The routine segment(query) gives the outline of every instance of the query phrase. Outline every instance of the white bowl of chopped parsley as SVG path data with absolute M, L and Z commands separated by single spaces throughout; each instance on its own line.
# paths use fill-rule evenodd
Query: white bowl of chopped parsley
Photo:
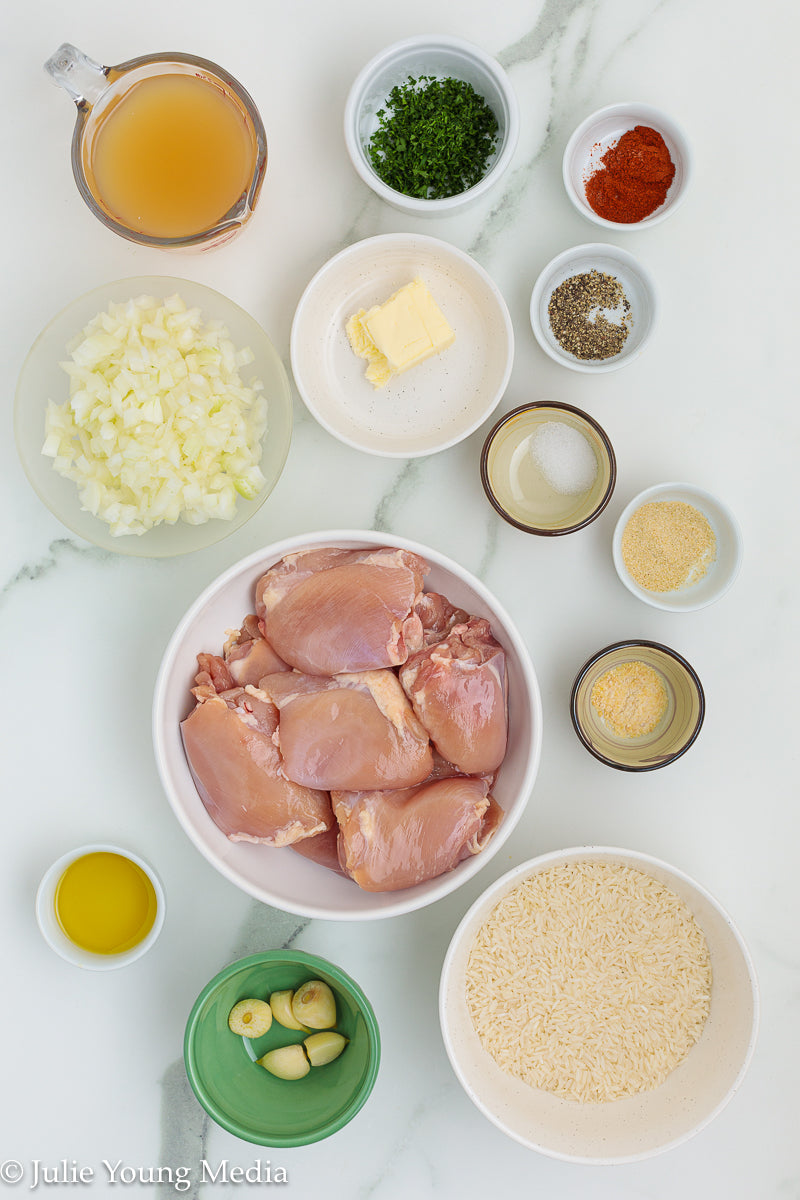
M 393 44 L 376 55 L 359 73 L 347 98 L 344 119 L 345 142 L 352 162 L 361 179 L 384 201 L 407 214 L 441 216 L 461 208 L 484 196 L 504 174 L 513 156 L 519 135 L 519 111 L 516 96 L 506 73 L 497 61 L 469 41 L 446 35 L 421 35 Z

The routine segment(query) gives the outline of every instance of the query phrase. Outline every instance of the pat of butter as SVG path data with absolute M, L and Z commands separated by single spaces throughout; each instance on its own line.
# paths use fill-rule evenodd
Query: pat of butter
M 367 360 L 366 378 L 377 388 L 382 386 L 393 376 L 403 372 L 451 346 L 455 339 L 455 334 L 421 279 L 417 278 L 393 294 L 385 303 L 367 310 L 361 309 L 347 320 L 346 330 L 354 353 Z

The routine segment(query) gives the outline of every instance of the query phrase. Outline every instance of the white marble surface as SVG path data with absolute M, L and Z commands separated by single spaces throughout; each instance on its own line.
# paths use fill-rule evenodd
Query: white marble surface
M 291 1196 L 382 1200 L 514 1193 L 566 1197 L 758 1200 L 798 1197 L 798 853 L 796 461 L 799 450 L 796 383 L 797 9 L 789 0 L 606 0 L 508 0 L 503 4 L 417 0 L 371 8 L 353 0 L 284 4 L 269 0 L 142 0 L 134 7 L 83 0 L 28 0 L 2 8 L 2 65 L 7 97 L 0 128 L 3 167 L 2 494 L 3 825 L 0 903 L 3 955 L 0 1159 L 23 1164 L 17 1195 L 32 1188 L 34 1161 L 92 1169 L 90 1183 L 39 1185 L 39 1191 L 116 1195 L 102 1163 L 189 1168 L 193 1197 L 264 1194 L 280 1184 L 200 1184 L 200 1163 L 285 1170 Z M 153 681 L 169 633 L 197 592 L 238 557 L 289 534 L 336 526 L 390 531 L 424 541 L 458 559 L 496 591 L 528 640 L 541 684 L 546 718 L 542 767 L 524 819 L 503 852 L 471 883 L 427 912 L 371 924 L 309 923 L 257 906 L 211 869 L 189 843 L 166 804 L 152 759 L 149 718 Z M 536 540 L 501 523 L 483 498 L 477 471 L 483 431 L 443 455 L 405 463 L 349 451 L 319 428 L 295 398 L 296 434 L 283 478 L 257 518 L 219 547 L 170 563 L 102 554 L 71 536 L 30 491 L 15 455 L 10 419 L 16 375 L 36 332 L 71 298 L 110 278 L 179 273 L 224 291 L 263 323 L 287 363 L 291 314 L 306 281 L 333 252 L 359 238 L 404 228 L 434 234 L 473 254 L 506 295 L 518 340 L 515 367 L 499 412 L 531 399 L 556 398 L 588 409 L 610 433 L 620 464 L 616 494 L 600 521 L 570 539 Z M 508 867 L 549 848 L 591 842 L 637 848 L 667 859 L 702 881 L 734 916 L 750 946 L 760 978 L 764 1019 L 755 1056 L 740 1093 L 702 1134 L 663 1157 L 611 1169 L 568 1164 L 525 1150 L 489 1125 L 460 1090 L 441 1046 L 436 1007 L 439 964 L 460 915 L 482 888 Z M 253 93 L 267 127 L 271 158 L 259 210 L 241 239 L 204 257 L 171 258 L 120 241 L 94 221 L 73 187 L 68 159 L 74 108 L 42 72 L 42 62 L 65 39 L 106 63 L 161 49 L 184 49 L 222 62 Z M 382 1070 L 368 1107 L 341 1133 L 311 1148 L 273 1152 L 240 1142 L 208 1121 L 187 1088 L 181 1058 L 184 1020 L 199 989 L 224 965 L 244 953 L 287 943 L 327 955 L 356 977 L 373 1000 L 383 1034 Z M 642 258 L 661 286 L 662 317 L 651 347 L 628 369 L 591 379 L 555 366 L 538 348 L 528 327 L 528 296 L 538 270 L 557 251 L 597 235 L 568 205 L 560 178 L 561 150 L 574 124 L 597 106 L 636 97 L 667 109 L 687 128 L 697 157 L 693 191 L 678 215 L 649 232 L 610 237 Z M 522 132 L 515 162 L 501 190 L 468 215 L 432 223 L 408 220 L 377 202 L 353 173 L 344 151 L 340 119 L 349 83 L 368 57 L 393 40 L 423 31 L 460 33 L 497 55 L 509 71 L 522 105 Z M 696 746 L 673 767 L 641 778 L 607 770 L 582 750 L 570 726 L 566 701 L 575 671 L 596 647 L 631 635 L 666 641 L 693 661 L 707 689 L 708 717 Z M 673 616 L 643 606 L 617 582 L 609 553 L 614 519 L 637 490 L 666 478 L 694 481 L 729 501 L 744 528 L 746 564 L 734 589 L 716 607 Z M 70 846 L 108 838 L 151 859 L 165 881 L 170 905 L 161 941 L 144 961 L 119 973 L 86 974 L 58 960 L 39 938 L 32 909 L 36 885 L 48 864 Z

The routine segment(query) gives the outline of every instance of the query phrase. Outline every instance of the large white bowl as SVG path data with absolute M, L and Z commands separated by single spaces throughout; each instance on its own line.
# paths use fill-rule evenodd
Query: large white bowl
M 156 683 L 153 716 L 153 732 L 156 761 L 169 802 L 188 836 L 210 863 L 240 889 L 259 900 L 298 915 L 339 920 L 358 920 L 392 916 L 419 909 L 454 891 L 486 865 L 511 835 L 527 804 L 538 771 L 542 734 L 542 710 L 538 683 L 526 646 L 505 610 L 477 578 L 437 551 L 407 539 L 366 531 L 336 530 L 294 536 L 251 554 L 228 569 L 209 585 L 180 621 L 166 649 Z M 325 544 L 353 548 L 389 546 L 407 549 L 423 556 L 431 566 L 425 588 L 442 592 L 455 604 L 490 620 L 494 634 L 506 651 L 509 685 L 509 748 L 493 794 L 505 812 L 505 819 L 485 850 L 469 858 L 445 875 L 397 893 L 367 893 L 351 881 L 288 850 L 230 841 L 210 819 L 197 792 L 184 753 L 179 725 L 194 704 L 190 692 L 196 671 L 196 653 L 203 651 L 219 652 L 228 629 L 238 627 L 243 617 L 253 610 L 253 587 L 264 570 L 288 553 Z
M 728 914 L 704 888 L 680 870 L 646 854 L 617 848 L 584 846 L 547 853 L 518 866 L 493 883 L 468 910 L 452 937 L 442 969 L 439 1000 L 441 1027 L 447 1054 L 463 1089 L 480 1111 L 503 1132 L 527 1147 L 558 1159 L 595 1164 L 615 1164 L 647 1158 L 685 1142 L 709 1123 L 738 1091 L 753 1054 L 759 1022 L 759 999 L 755 971 L 745 943 Z M 579 1103 L 536 1088 L 502 1070 L 480 1043 L 466 1005 L 465 980 L 470 951 L 476 935 L 497 903 L 524 880 L 544 870 L 576 861 L 604 862 L 622 865 L 644 873 L 659 881 L 685 902 L 705 935 L 711 956 L 712 984 L 710 1012 L 700 1038 L 683 1062 L 657 1088 L 607 1103 Z
M 520 122 L 518 101 L 509 77 L 499 63 L 479 47 L 464 39 L 448 35 L 418 35 L 390 45 L 368 62 L 359 73 L 349 92 L 344 111 L 344 134 L 346 147 L 354 168 L 363 181 L 384 201 L 404 213 L 415 216 L 443 217 L 462 210 L 484 197 L 509 168 L 518 141 Z M 406 83 L 410 77 L 433 76 L 442 79 L 450 77 L 468 82 L 493 110 L 498 126 L 495 151 L 482 179 L 467 191 L 448 197 L 428 199 L 405 195 L 383 182 L 375 170 L 369 157 L 368 146 L 379 125 L 378 112 L 384 108 L 391 89 Z
M 27 477 L 41 500 L 68 529 L 90 542 L 117 553 L 143 557 L 169 557 L 206 548 L 238 529 L 258 511 L 279 479 L 289 451 L 292 429 L 292 401 L 287 372 L 269 337 L 251 315 L 221 293 L 193 281 L 167 276 L 142 276 L 108 282 L 75 299 L 50 321 L 31 347 L 19 377 L 16 392 L 14 422 L 17 449 Z M 237 349 L 251 348 L 255 359 L 239 372 L 246 386 L 260 379 L 268 401 L 267 430 L 264 436 L 261 468 L 267 483 L 253 500 L 238 498 L 235 516 L 229 521 L 215 518 L 197 526 L 180 520 L 172 524 L 162 523 L 140 535 L 113 536 L 107 524 L 81 506 L 76 483 L 57 474 L 50 459 L 42 455 L 47 401 L 63 404 L 69 396 L 69 378 L 59 364 L 67 358 L 67 346 L 97 313 L 108 309 L 107 305 L 146 295 L 162 300 L 178 293 L 189 308 L 198 307 L 205 322 L 221 321 Z
M 328 261 L 309 282 L 297 306 L 291 332 L 291 360 L 295 383 L 309 411 L 329 433 L 356 449 L 387 457 L 419 457 L 443 450 L 468 437 L 491 415 L 506 389 L 513 364 L 514 338 L 509 310 L 497 287 L 477 261 L 447 242 L 423 235 L 393 234 L 376 236 L 351 245 Z M 453 346 L 375 389 L 365 378 L 366 362 L 352 351 L 344 325 L 357 310 L 385 302 L 395 291 L 420 276 L 456 334 Z

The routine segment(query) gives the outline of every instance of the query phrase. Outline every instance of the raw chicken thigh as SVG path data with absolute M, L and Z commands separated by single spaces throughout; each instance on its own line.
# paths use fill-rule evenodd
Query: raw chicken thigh
M 438 593 L 430 592 L 421 594 L 415 606 L 415 611 L 422 623 L 423 631 L 423 646 L 429 646 L 437 643 L 447 636 L 454 625 L 468 621 L 470 614 L 463 609 L 454 607 L 446 597 Z
M 256 684 L 261 677 L 269 673 L 292 670 L 278 655 L 261 634 L 256 616 L 252 614 L 245 618 L 241 629 L 231 632 L 224 646 L 223 657 L 206 653 L 197 654 L 198 672 L 195 683 L 201 685 L 208 684 L 218 693 L 240 687 Z
M 345 874 L 338 857 L 338 840 L 339 836 L 338 825 L 334 819 L 332 828 L 327 831 L 301 840 L 292 844 L 289 848 L 304 857 L 340 875 Z
M 425 779 L 433 768 L 433 758 L 427 733 L 417 719 L 394 673 L 386 669 L 324 677 L 292 672 L 269 675 L 260 681 L 259 692 L 276 706 L 280 714 L 277 739 L 284 774 L 291 780 L 314 788 L 367 789 L 408 787 Z
M 422 646 L 422 622 L 413 610 L 429 565 L 415 553 L 399 549 L 357 550 L 330 547 L 289 554 L 267 571 L 256 585 L 256 609 L 264 635 L 285 662 L 308 674 L 328 675 L 384 668 L 400 664 Z
M 290 666 L 284 662 L 261 633 L 257 616 L 251 613 L 246 617 L 241 629 L 233 633 L 225 643 L 224 657 L 232 677 L 236 684 L 243 687 L 249 684 L 255 685 L 261 677 L 269 673 L 291 670 Z
M 422 591 L 428 563 L 410 551 L 387 548 L 367 550 L 324 547 L 287 555 L 258 578 L 252 611 L 237 630 L 228 631 L 222 654 L 198 653 L 194 711 L 181 724 L 187 759 L 201 799 L 215 823 L 231 839 L 289 847 L 321 866 L 345 875 L 366 891 L 387 892 L 411 887 L 449 871 L 487 845 L 505 815 L 491 793 L 507 745 L 507 682 L 505 654 L 486 619 L 473 616 L 440 593 Z
M 471 618 L 464 623 L 454 625 L 445 639 L 413 656 L 399 671 L 400 681 L 413 706 L 415 712 L 441 756 L 467 775 L 489 774 L 497 770 L 505 755 L 507 740 L 506 668 L 504 651 L 492 635 L 489 622 L 482 618 Z
M 280 757 L 273 738 L 279 715 L 273 705 L 238 688 L 218 695 L 211 686 L 201 685 L 193 690 L 198 704 L 180 726 L 188 762 L 202 801 L 217 826 L 233 841 L 255 842 L 277 847 L 286 846 L 330 829 L 334 823 L 327 791 L 308 788 L 290 781 L 280 774 Z
M 483 849 L 502 820 L 503 812 L 489 794 L 489 780 L 455 777 L 426 783 L 419 787 L 397 791 L 332 791 L 331 796 L 334 813 L 340 827 L 339 856 L 345 871 L 362 889 L 373 892 L 392 891 L 410 887 L 453 869 L 462 859 Z

